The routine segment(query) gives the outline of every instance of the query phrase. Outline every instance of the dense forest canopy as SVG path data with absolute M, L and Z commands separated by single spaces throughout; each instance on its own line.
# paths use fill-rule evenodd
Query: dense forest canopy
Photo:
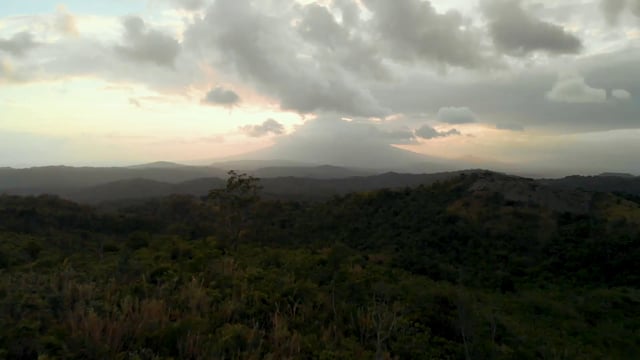
M 358 359 L 630 359 L 640 357 L 640 207 L 637 197 L 550 188 L 528 180 L 483 171 L 411 188 L 378 190 L 342 195 L 323 202 L 261 200 L 258 179 L 234 172 L 223 189 L 215 190 L 205 197 L 175 195 L 107 212 L 50 196 L 26 197 L 0 196 L 0 341 L 0 359 Z

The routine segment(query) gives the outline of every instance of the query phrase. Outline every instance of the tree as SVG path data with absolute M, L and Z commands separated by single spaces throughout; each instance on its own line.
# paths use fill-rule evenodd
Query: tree
M 208 195 L 208 199 L 215 207 L 219 215 L 227 236 L 231 242 L 233 249 L 237 249 L 238 244 L 248 229 L 252 222 L 252 214 L 260 200 L 259 192 L 262 188 L 259 184 L 260 179 L 246 174 L 239 174 L 234 169 L 228 172 L 229 177 L 227 180 L 225 188 L 211 190 Z

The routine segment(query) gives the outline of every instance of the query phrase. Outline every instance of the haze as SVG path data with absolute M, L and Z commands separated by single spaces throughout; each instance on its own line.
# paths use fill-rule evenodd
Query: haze
M 481 167 L 522 173 L 557 174 L 615 172 L 640 173 L 640 14 L 640 0 L 556 1 L 483 0 L 479 1 L 359 0 L 293 1 L 208 0 L 46 1 L 3 1 L 0 5 L 0 166 L 24 167 L 46 165 L 124 165 L 161 160 L 203 165 L 218 160 L 279 160 L 366 168 L 403 169 L 422 164 L 416 171 L 440 170 L 427 164 L 456 168 Z

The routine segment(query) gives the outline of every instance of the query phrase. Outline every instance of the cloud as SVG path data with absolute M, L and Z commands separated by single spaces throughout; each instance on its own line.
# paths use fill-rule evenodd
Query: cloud
M 605 16 L 607 22 L 611 25 L 617 25 L 620 17 L 627 5 L 627 0 L 600 0 L 600 8 Z
M 0 85 L 4 83 L 5 82 L 13 82 L 16 80 L 12 64 L 6 60 L 1 58 L 0 59 Z
M 75 36 L 79 35 L 76 18 L 66 10 L 65 6 L 59 6 L 56 11 L 55 26 L 56 30 L 65 35 L 71 36 Z
M 335 63 L 350 72 L 359 76 L 380 80 L 387 80 L 392 77 L 389 68 L 383 61 L 383 56 L 373 41 L 365 39 L 363 30 L 358 26 L 363 25 L 359 22 L 361 9 L 351 0 L 343 0 L 333 5 L 337 7 L 330 9 L 324 6 L 312 3 L 302 8 L 300 21 L 295 28 L 304 41 L 314 46 L 314 58 L 326 63 Z M 340 22 L 332 12 L 337 9 L 342 15 Z
M 138 99 L 134 98 L 129 98 L 128 101 L 130 105 L 135 106 L 133 107 L 141 108 L 142 106 L 141 102 Z
M 444 132 L 440 132 L 428 125 L 423 125 L 415 131 L 415 135 L 420 138 L 428 140 L 439 138 L 454 136 L 461 135 L 461 133 L 456 129 L 452 129 L 448 131 Z
M 13 63 L 7 59 L 0 58 L 0 84 L 5 83 L 22 83 L 26 82 L 30 80 L 30 74 L 26 73 L 23 68 L 20 67 L 19 64 Z
M 560 77 L 554 86 L 546 95 L 547 99 L 554 102 L 565 103 L 602 103 L 607 101 L 607 90 L 594 88 L 588 85 L 583 77 L 576 75 L 571 75 L 569 76 Z
M 379 130 L 379 138 L 385 140 L 392 144 L 397 145 L 407 145 L 416 143 L 416 137 L 413 131 L 409 129 L 384 130 L 383 130 Z
M 8 60 L 0 59 L 0 79 L 3 78 L 9 78 L 13 73 L 13 69 L 12 64 L 7 61 Z
M 179 8 L 191 11 L 196 11 L 202 9 L 206 3 L 206 1 L 204 0 L 170 0 L 171 4 L 178 8 Z
M 575 54 L 580 52 L 583 47 L 581 40 L 558 25 L 538 19 L 533 15 L 525 11 L 520 0 L 485 0 L 482 4 L 483 11 L 489 20 L 489 32 L 497 48 L 512 56 L 524 56 L 536 52 L 545 52 L 551 54 Z
M 226 141 L 225 137 L 222 135 L 211 135 L 209 136 L 205 136 L 198 139 L 198 141 L 206 143 L 212 143 L 216 144 L 223 143 Z
M 130 16 L 123 19 L 123 25 L 125 29 L 124 40 L 125 38 L 125 45 L 121 45 L 116 47 L 117 52 L 130 60 L 143 63 L 151 63 L 160 66 L 172 68 L 179 53 L 181 48 L 177 40 L 168 35 L 156 30 L 148 29 L 145 23 L 140 17 L 134 16 Z
M 622 89 L 614 89 L 612 92 L 612 97 L 618 100 L 630 100 L 632 97 L 631 93 L 629 91 Z
M 280 6 L 271 9 L 267 3 L 245 0 L 218 0 L 209 7 L 205 17 L 195 22 L 186 33 L 187 41 L 199 51 L 210 54 L 216 67 L 234 75 L 242 81 L 254 85 L 257 90 L 266 95 L 278 99 L 282 109 L 295 111 L 305 114 L 319 111 L 332 112 L 357 116 L 385 116 L 389 111 L 380 107 L 354 73 L 346 69 L 335 59 L 322 56 L 316 58 L 316 49 L 302 39 L 298 32 L 294 31 L 297 14 L 294 10 L 300 6 L 288 1 L 279 1 Z
M 11 38 L 7 39 L 0 39 L 0 51 L 8 52 L 14 56 L 18 57 L 22 57 L 30 50 L 38 46 L 38 43 L 34 41 L 33 35 L 29 32 L 24 31 L 14 34 Z
M 283 134 L 285 130 L 284 126 L 280 123 L 273 119 L 269 119 L 259 125 L 249 125 L 241 127 L 240 130 L 247 135 L 251 137 L 262 137 L 266 136 L 270 134 L 279 135 Z
M 226 89 L 222 87 L 218 86 L 210 90 L 202 101 L 204 104 L 217 105 L 229 106 L 233 106 L 237 104 L 241 101 L 240 97 L 234 91 Z
M 510 123 L 500 123 L 495 125 L 495 128 L 499 130 L 503 130 L 519 132 L 525 131 L 525 127 L 524 126 L 520 124 Z
M 294 132 L 277 138 L 273 147 L 245 156 L 246 159 L 287 159 L 304 163 L 325 164 L 387 170 L 398 169 L 432 160 L 425 156 L 396 148 L 392 145 L 399 142 L 398 137 L 409 136 L 414 137 L 410 131 L 403 133 L 403 129 L 389 130 L 381 128 L 382 124 L 366 120 L 356 120 L 348 121 L 337 118 L 331 115 L 322 116 L 309 120 L 296 128 Z
M 482 43 L 477 31 L 472 28 L 472 23 L 456 11 L 451 11 L 441 14 L 436 11 L 430 1 L 412 0 L 364 0 L 363 3 L 372 14 L 369 26 L 374 29 L 377 43 L 384 48 L 386 55 L 397 60 L 413 62 L 425 62 L 448 66 L 467 68 L 483 68 L 493 64 L 493 60 L 483 52 Z
M 621 15 L 628 10 L 633 14 L 638 17 L 640 17 L 640 0 L 600 0 L 600 8 L 604 14 L 605 18 L 610 25 L 618 25 Z
M 636 94 L 640 94 L 640 66 L 640 52 L 637 47 L 630 44 L 631 48 L 602 54 L 582 56 L 571 61 L 571 67 L 583 77 L 589 86 L 596 89 L 624 89 L 633 95 L 633 100 L 624 102 L 624 106 L 614 106 L 608 101 L 602 106 L 568 106 L 552 102 L 545 96 L 559 80 L 558 73 L 565 70 L 558 68 L 557 62 L 551 62 L 547 65 L 524 66 L 512 71 L 484 76 L 476 76 L 470 75 L 462 81 L 453 80 L 450 76 L 412 72 L 406 75 L 403 79 L 390 85 L 384 84 L 374 85 L 372 91 L 375 97 L 380 99 L 380 105 L 406 115 L 414 124 L 417 119 L 423 120 L 444 104 L 461 104 L 473 110 L 477 114 L 482 114 L 482 120 L 491 124 L 506 123 L 522 124 L 527 130 L 542 129 L 546 131 L 564 134 L 622 129 L 638 128 L 638 117 L 640 106 Z
M 631 10 L 634 15 L 638 17 L 640 17 L 640 0 L 629 0 L 631 1 L 630 4 Z
M 439 110 L 437 114 L 437 119 L 442 122 L 450 124 L 465 124 L 472 123 L 476 122 L 477 117 L 469 108 L 465 107 L 444 107 Z

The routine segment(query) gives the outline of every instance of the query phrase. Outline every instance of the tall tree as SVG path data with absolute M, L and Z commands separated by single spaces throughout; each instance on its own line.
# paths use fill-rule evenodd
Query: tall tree
M 260 199 L 259 193 L 262 188 L 259 184 L 260 179 L 249 175 L 232 170 L 228 172 L 228 177 L 225 188 L 211 190 L 208 195 L 208 199 L 215 207 L 219 215 L 221 221 L 234 250 L 237 249 L 239 243 L 244 234 L 247 232 L 252 222 L 252 215 Z

